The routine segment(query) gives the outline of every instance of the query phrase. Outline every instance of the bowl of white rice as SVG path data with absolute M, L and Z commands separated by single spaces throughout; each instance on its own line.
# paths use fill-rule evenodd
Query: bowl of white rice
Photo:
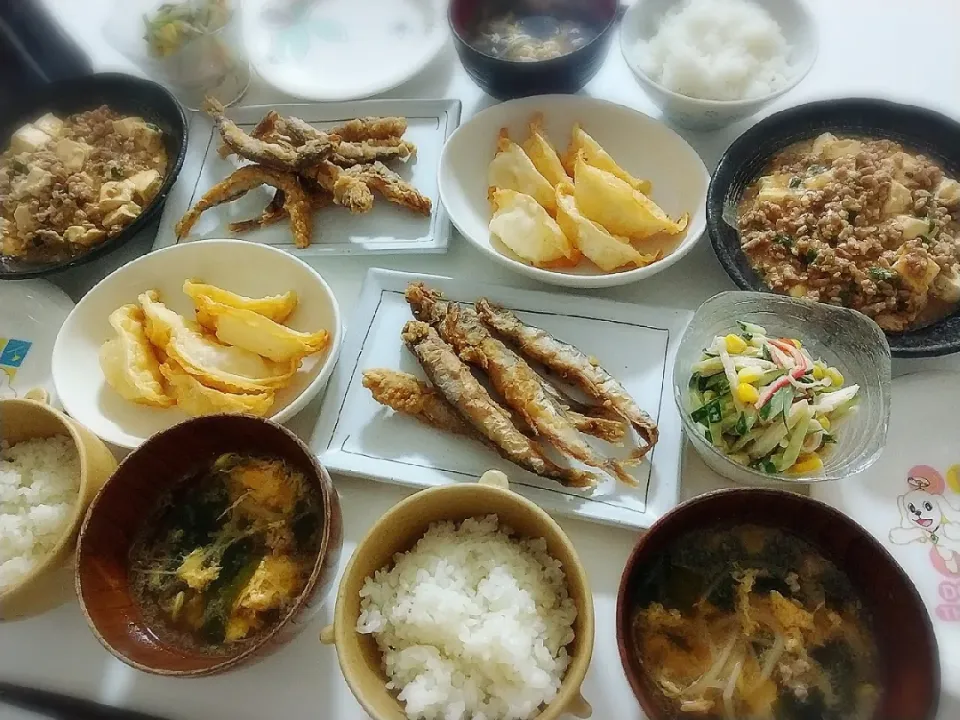
M 118 465 L 106 445 L 88 430 L 41 401 L 21 399 L 0 399 L 0 622 L 39 614 L 71 598 L 73 586 L 72 558 L 81 521 L 90 502 Z
M 569 539 L 547 512 L 509 489 L 503 472 L 490 471 L 479 482 L 444 486 L 421 491 L 392 508 L 374 525 L 356 549 L 340 582 L 333 624 L 321 633 L 322 642 L 335 645 L 342 673 L 358 701 L 374 720 L 528 720 L 554 720 L 565 713 L 588 718 L 592 709 L 579 692 L 591 660 L 594 637 L 593 600 L 584 569 Z
M 636 0 L 624 17 L 621 30 L 621 49 L 628 65 L 650 98 L 673 124 L 697 130 L 716 129 L 750 116 L 797 85 L 811 71 L 817 57 L 819 42 L 815 18 L 804 0 Z

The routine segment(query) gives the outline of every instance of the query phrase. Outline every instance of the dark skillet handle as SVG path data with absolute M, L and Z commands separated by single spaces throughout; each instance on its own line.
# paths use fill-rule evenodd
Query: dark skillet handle
M 56 720 L 166 720 L 161 717 L 110 706 L 83 699 L 43 690 L 21 686 L 0 681 L 0 703 L 27 710 Z

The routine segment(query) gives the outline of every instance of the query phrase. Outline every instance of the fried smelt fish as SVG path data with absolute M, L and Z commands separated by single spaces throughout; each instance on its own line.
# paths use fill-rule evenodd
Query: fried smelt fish
M 225 115 L 225 109 L 218 101 L 208 97 L 203 104 L 204 111 L 212 117 L 225 144 L 238 155 L 261 165 L 281 170 L 298 171 L 315 165 L 332 154 L 339 143 L 339 137 L 332 135 L 323 140 L 314 140 L 296 149 L 286 145 L 270 142 L 253 137 L 245 132 Z
M 485 297 L 476 302 L 477 312 L 484 323 L 517 346 L 521 354 L 540 363 L 614 410 L 631 424 L 646 442 L 646 446 L 637 449 L 632 457 L 639 460 L 657 443 L 659 431 L 653 419 L 640 408 L 624 387 L 603 368 L 577 348 L 558 340 L 545 331 L 523 323 L 510 311 L 492 304 Z
M 369 212 L 373 208 L 374 196 L 366 182 L 329 161 L 325 161 L 316 167 L 312 177 L 319 186 L 332 194 L 334 203 L 348 209 L 351 213 L 358 214 Z
M 476 430 L 464 420 L 452 405 L 437 391 L 411 374 L 387 369 L 371 369 L 364 371 L 362 379 L 363 386 L 369 390 L 376 402 L 391 408 L 395 411 L 412 417 L 439 430 L 477 439 L 486 442 L 484 436 L 479 436 Z
M 521 259 L 537 267 L 558 268 L 575 266 L 579 262 L 581 255 L 571 239 L 566 236 L 554 218 L 531 196 L 509 189 L 491 189 L 489 197 L 494 211 L 488 226 L 491 233 Z
M 362 167 L 357 176 L 371 188 L 383 195 L 388 201 L 402 206 L 416 213 L 426 216 L 431 214 L 432 202 L 429 198 L 423 195 L 414 187 L 401 178 L 402 177 L 379 161 L 371 165 Z
M 397 136 L 353 141 L 348 141 L 334 131 L 333 135 L 339 138 L 336 151 L 331 155 L 330 160 L 340 167 L 349 167 L 354 165 L 371 163 L 377 161 L 387 161 L 396 159 L 405 162 L 416 155 L 416 145 Z M 302 119 L 295 117 L 290 117 L 283 120 L 281 125 L 295 142 L 303 144 L 313 141 L 330 141 L 331 134 L 318 130 Z
M 281 295 L 253 298 L 245 297 L 213 285 L 201 283 L 194 280 L 186 280 L 182 288 L 184 293 L 193 300 L 197 308 L 198 313 L 197 320 L 203 326 L 208 326 L 213 322 L 212 318 L 207 318 L 200 309 L 198 300 L 202 297 L 230 307 L 246 310 L 259 314 L 277 323 L 284 323 L 297 307 L 298 297 L 295 291 L 289 291 Z
M 220 413 L 237 414 L 249 414 L 261 417 L 267 416 L 275 400 L 275 393 L 270 390 L 250 394 L 225 392 L 208 387 L 186 372 L 173 361 L 168 359 L 159 369 L 165 379 L 178 407 L 190 416 L 197 417 Z
M 231 223 L 227 226 L 231 232 L 240 233 L 244 233 L 274 224 L 281 221 L 287 216 L 284 206 L 285 195 L 282 190 L 276 190 L 274 196 L 262 212 L 260 216 L 246 220 Z
M 648 197 L 612 174 L 588 164 L 581 154 L 576 161 L 575 172 L 575 197 L 577 206 L 583 215 L 604 227 L 611 233 L 635 240 L 643 239 L 662 232 L 674 235 L 684 231 L 688 221 L 688 214 L 675 221 L 671 220 L 662 209 Z
M 521 147 L 509 138 L 506 129 L 502 129 L 498 140 L 497 153 L 488 168 L 488 187 L 515 191 L 532 197 L 551 214 L 555 211 L 555 195 L 553 186 L 538 170 L 530 158 Z
M 557 152 L 543 132 L 543 124 L 544 118 L 542 113 L 536 113 L 531 119 L 529 126 L 529 136 L 523 144 L 523 149 L 529 157 L 538 171 L 555 187 L 561 183 L 568 183 L 572 181 L 564 167 Z
M 330 344 L 330 334 L 326 330 L 310 333 L 299 332 L 275 322 L 264 316 L 246 309 L 241 309 L 217 302 L 204 295 L 199 295 L 195 300 L 200 321 L 206 329 L 214 333 L 220 342 L 235 348 L 246 350 L 278 363 L 298 362 L 304 357 L 322 351 Z
M 270 110 L 258 123 L 249 135 L 253 138 L 262 140 L 274 134 L 282 117 L 274 110 Z M 224 143 L 218 148 L 218 153 L 220 157 L 225 159 L 234 153 L 233 149 Z
M 145 332 L 143 312 L 137 304 L 131 304 L 120 307 L 109 315 L 109 322 L 117 336 L 104 343 L 99 352 L 100 365 L 108 385 L 126 400 L 155 407 L 164 408 L 174 405 L 174 399 L 167 395 L 163 386 L 158 360 Z
M 408 287 L 406 297 L 418 316 L 437 318 L 436 328 L 441 338 L 452 346 L 462 360 L 478 367 L 485 372 L 497 392 L 537 435 L 556 447 L 559 451 L 584 463 L 608 472 L 627 484 L 635 485 L 636 481 L 619 462 L 601 457 L 583 440 L 567 416 L 565 410 L 544 388 L 541 378 L 526 362 L 491 334 L 481 322 L 474 309 L 443 300 L 441 295 L 421 284 Z
M 635 178 L 620 167 L 612 157 L 603 148 L 600 144 L 583 130 L 577 122 L 573 128 L 571 142 L 564 159 L 565 167 L 568 173 L 572 176 L 575 172 L 575 165 L 578 156 L 582 153 L 584 161 L 588 164 L 601 170 L 608 172 L 627 183 L 636 190 L 647 195 L 652 191 L 652 183 L 648 180 Z
M 338 136 L 343 140 L 352 142 L 368 140 L 382 140 L 402 136 L 407 130 L 407 119 L 402 117 L 364 117 L 351 120 L 334 129 L 331 133 Z
M 636 250 L 627 239 L 615 237 L 600 225 L 582 215 L 576 203 L 573 184 L 561 183 L 556 187 L 557 203 L 557 223 L 565 235 L 574 241 L 581 252 L 604 272 L 610 272 L 631 265 L 641 268 L 658 260 L 658 255 L 645 255 Z
M 434 386 L 458 411 L 466 421 L 489 441 L 504 458 L 538 475 L 557 480 L 563 484 L 574 487 L 593 487 L 597 480 L 594 475 L 573 469 L 560 467 L 545 457 L 533 441 L 518 430 L 511 420 L 509 413 L 492 399 L 489 394 L 460 360 L 452 348 L 442 340 L 432 327 L 420 321 L 410 321 L 404 327 L 402 336 L 405 343 L 418 360 Z
M 145 315 L 147 336 L 156 347 L 162 348 L 167 356 L 175 361 L 187 372 L 209 387 L 231 393 L 257 393 L 282 387 L 288 383 L 298 369 L 298 362 L 278 363 L 265 359 L 255 353 L 240 348 L 223 345 L 204 334 L 197 323 L 186 320 L 165 306 L 153 290 L 139 295 L 139 301 Z
M 232 174 L 209 190 L 178 222 L 175 228 L 177 236 L 181 238 L 188 234 L 203 212 L 213 207 L 235 200 L 256 187 L 266 184 L 283 191 L 284 208 L 290 218 L 291 229 L 297 248 L 309 248 L 313 228 L 310 197 L 301 184 L 296 174 L 273 169 L 259 165 L 247 165 L 237 169 Z

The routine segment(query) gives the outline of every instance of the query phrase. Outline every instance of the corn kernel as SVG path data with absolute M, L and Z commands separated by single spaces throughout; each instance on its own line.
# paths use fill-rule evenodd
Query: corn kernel
M 741 383 L 754 383 L 758 382 L 764 373 L 759 369 L 751 367 L 746 367 L 739 370 L 737 375 L 738 379 Z
M 821 426 L 824 431 L 829 431 L 831 426 L 830 419 L 825 415 L 817 417 L 817 421 L 819 422 Z
M 825 376 L 831 380 L 831 384 L 835 387 L 839 387 L 843 385 L 844 381 L 843 375 L 835 368 L 830 367 L 825 370 Z
M 825 370 L 821 364 L 818 363 L 814 365 L 813 372 L 813 376 L 815 380 L 822 380 L 825 376 Z
M 759 392 L 757 388 L 748 383 L 740 383 L 736 389 L 736 396 L 739 401 L 745 404 L 751 404 L 756 402 L 759 398 Z
M 790 468 L 788 472 L 798 474 L 804 474 L 818 471 L 823 468 L 823 463 L 820 457 L 816 454 L 802 455 L 795 464 Z
M 744 351 L 747 346 L 745 341 L 739 336 L 734 334 L 730 334 L 725 337 L 725 342 L 726 348 L 729 353 L 740 353 Z

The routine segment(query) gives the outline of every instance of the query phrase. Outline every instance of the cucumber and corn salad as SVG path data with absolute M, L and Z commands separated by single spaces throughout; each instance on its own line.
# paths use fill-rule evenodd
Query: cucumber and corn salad
M 689 384 L 691 417 L 707 440 L 735 462 L 766 473 L 813 474 L 823 468 L 822 454 L 834 440 L 834 424 L 856 404 L 859 385 L 846 385 L 840 371 L 812 358 L 797 339 L 771 338 L 763 327 L 738 321 L 739 332 L 716 337 L 704 353 L 702 360 L 694 365 Z

